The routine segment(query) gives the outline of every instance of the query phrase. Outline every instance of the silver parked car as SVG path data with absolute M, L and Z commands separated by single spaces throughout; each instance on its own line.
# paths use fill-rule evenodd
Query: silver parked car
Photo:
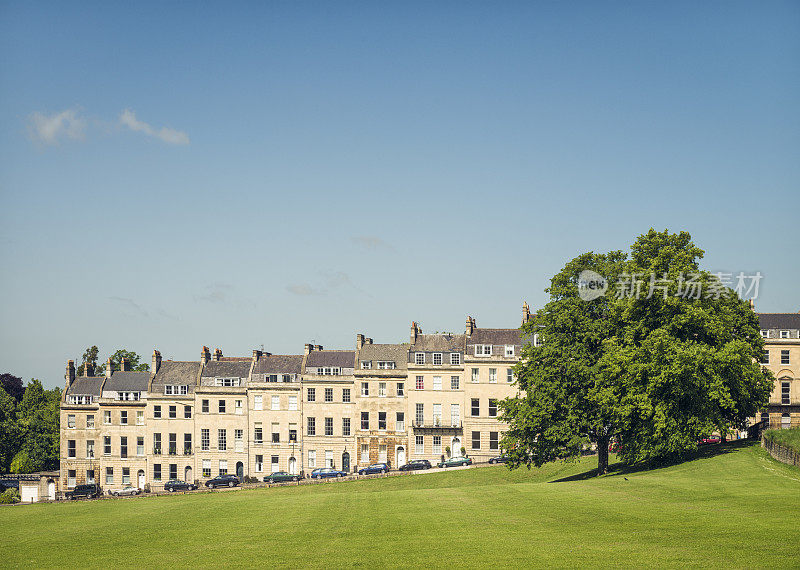
M 114 489 L 109 491 L 109 494 L 119 497 L 120 496 L 132 496 L 137 495 L 141 493 L 141 491 L 138 487 L 134 487 L 130 485 L 128 485 L 120 489 Z

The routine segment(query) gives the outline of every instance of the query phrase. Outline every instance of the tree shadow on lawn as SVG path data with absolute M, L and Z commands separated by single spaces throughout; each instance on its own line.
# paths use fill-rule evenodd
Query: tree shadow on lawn
M 695 451 L 682 456 L 664 459 L 657 461 L 644 462 L 632 465 L 627 465 L 621 462 L 617 462 L 609 466 L 609 471 L 604 477 L 622 476 L 630 474 L 647 471 L 652 471 L 680 464 L 725 454 L 738 452 L 755 445 L 757 441 L 744 439 L 745 440 L 736 440 L 722 444 L 710 444 L 702 445 Z M 552 481 L 548 483 L 558 483 L 588 480 L 597 477 L 597 469 L 595 468 L 584 472 Z

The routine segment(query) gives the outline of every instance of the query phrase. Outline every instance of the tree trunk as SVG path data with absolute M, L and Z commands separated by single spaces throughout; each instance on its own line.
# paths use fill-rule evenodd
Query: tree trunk
M 599 437 L 597 441 L 598 457 L 598 464 L 597 475 L 603 475 L 608 472 L 609 454 L 608 448 L 609 444 L 609 436 Z

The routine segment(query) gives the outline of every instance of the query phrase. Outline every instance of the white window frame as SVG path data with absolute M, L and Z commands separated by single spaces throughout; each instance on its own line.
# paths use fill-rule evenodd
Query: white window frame
M 450 389 L 453 390 L 460 390 L 460 376 L 455 375 L 451 375 L 450 380 Z
M 396 362 L 392 361 L 378 361 L 377 364 L 378 369 L 383 370 L 389 370 L 396 369 Z
M 763 329 L 760 331 L 762 339 L 763 338 L 768 338 L 769 336 L 769 330 Z
M 270 409 L 273 411 L 277 411 L 280 410 L 280 396 L 278 395 L 272 395 L 271 398 L 271 405 Z
M 415 358 L 414 363 L 417 365 L 424 365 L 425 363 L 425 353 L 421 352 L 416 352 L 415 354 Z
M 471 371 L 471 382 L 475 383 L 479 382 L 479 368 L 472 368 Z
M 515 357 L 515 346 L 513 345 L 505 345 L 505 357 Z
M 460 353 L 456 352 L 452 352 L 454 353 L 450 353 L 450 364 L 453 365 L 460 365 L 461 363 L 461 357 Z
M 783 339 L 789 339 L 790 337 L 790 331 L 788 330 L 781 330 L 780 333 L 780 338 Z
M 385 382 L 379 382 L 378 389 L 378 396 L 381 397 L 386 397 L 387 393 L 387 383 Z
M 442 376 L 438 375 L 434 375 L 433 378 L 433 390 L 436 390 L 441 391 L 442 389 Z
M 361 382 L 361 396 L 364 397 L 368 397 L 369 395 L 369 383 L 367 382 Z
M 492 356 L 492 345 L 476 344 L 474 350 L 476 357 Z
M 263 410 L 263 395 L 254 395 L 254 410 L 260 411 Z
M 68 414 L 67 423 L 68 430 L 69 429 L 75 429 L 76 425 L 76 416 L 73 414 Z
M 291 411 L 297 411 L 298 409 L 298 403 L 297 396 L 295 395 L 290 395 L 289 398 L 289 408 L 287 408 Z
M 497 383 L 497 368 L 489 368 L 489 383 Z
M 414 451 L 415 455 L 424 455 L 424 436 L 418 435 L 415 438 L 415 446 Z
M 372 367 L 372 361 L 364 360 L 363 359 L 360 363 L 361 365 L 361 369 L 365 369 L 365 370 L 373 368 Z
M 435 365 L 442 365 L 443 363 L 443 357 L 442 353 L 433 353 L 432 356 L 432 364 Z

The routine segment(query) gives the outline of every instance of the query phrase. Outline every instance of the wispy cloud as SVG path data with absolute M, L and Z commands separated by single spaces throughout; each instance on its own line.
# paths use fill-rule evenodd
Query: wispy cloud
M 51 115 L 35 112 L 29 116 L 28 127 L 29 134 L 34 142 L 49 145 L 54 145 L 59 143 L 61 139 L 83 139 L 86 126 L 86 122 L 83 118 L 79 117 L 77 109 L 67 109 Z
M 352 243 L 358 246 L 366 249 L 375 250 L 395 251 L 394 247 L 379 237 L 372 235 L 363 235 L 361 236 L 354 236 L 350 238 Z
M 298 283 L 287 285 L 286 290 L 290 293 L 299 296 L 315 296 L 324 295 L 340 289 L 350 289 L 369 297 L 372 297 L 372 295 L 355 285 L 347 273 L 339 271 L 319 272 L 320 279 L 320 283 L 315 286 L 309 283 Z
M 137 119 L 133 110 L 125 109 L 120 115 L 119 120 L 121 124 L 136 132 L 140 132 L 148 136 L 157 138 L 168 144 L 183 145 L 189 144 L 189 136 L 184 132 L 166 127 L 158 129 L 144 122 Z
M 201 295 L 195 296 L 195 300 L 213 303 L 222 303 L 228 300 L 230 292 L 232 288 L 231 284 L 221 283 L 215 283 L 206 287 L 205 292 Z
M 140 305 L 133 300 L 129 298 L 125 298 L 114 296 L 112 296 L 107 298 L 116 303 L 122 307 L 133 311 L 138 314 L 142 316 L 148 316 L 148 312 Z

